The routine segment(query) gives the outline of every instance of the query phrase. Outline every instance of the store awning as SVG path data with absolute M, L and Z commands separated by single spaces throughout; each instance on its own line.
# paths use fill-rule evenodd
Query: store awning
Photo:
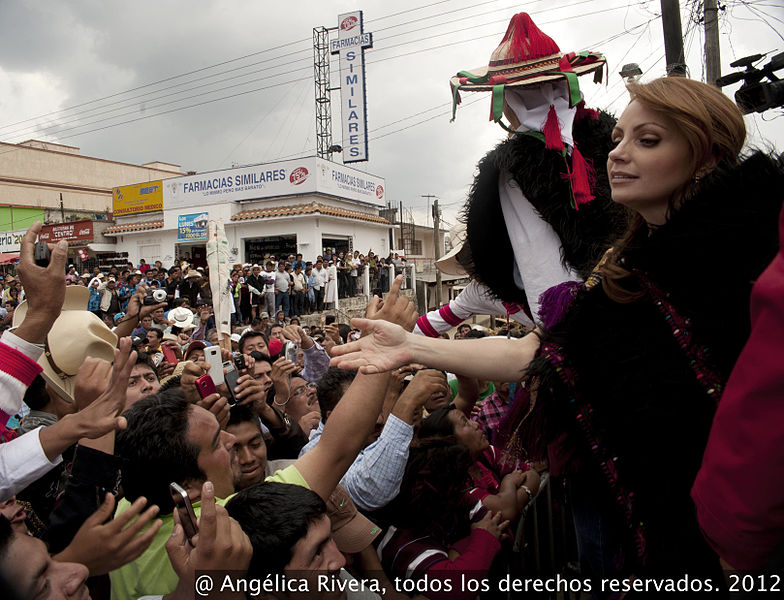
M 4 265 L 19 261 L 19 252 L 12 252 L 4 253 L 0 252 L 0 264 Z
M 318 215 L 331 216 L 364 221 L 386 225 L 392 225 L 388 220 L 375 214 L 354 211 L 313 202 L 309 204 L 294 205 L 244 210 L 231 217 L 231 221 L 238 221 L 306 215 Z
M 102 231 L 103 235 L 119 235 L 125 233 L 136 232 L 163 228 L 164 223 L 162 219 L 156 221 L 140 222 L 124 224 L 117 224 L 107 228 Z

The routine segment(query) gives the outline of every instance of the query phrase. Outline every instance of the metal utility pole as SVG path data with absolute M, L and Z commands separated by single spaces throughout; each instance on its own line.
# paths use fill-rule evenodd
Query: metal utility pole
M 399 219 L 400 231 L 400 243 L 399 247 L 405 249 L 404 235 L 403 216 L 403 204 L 401 199 L 400 204 L 400 215 Z M 390 248 L 390 252 L 391 251 L 397 248 Z
M 434 255 L 436 262 L 441 256 L 440 229 L 440 210 L 438 204 L 438 198 L 432 195 L 422 196 L 429 199 L 433 198 L 432 212 L 434 228 Z M 442 287 L 441 274 L 440 270 L 436 267 L 435 276 L 435 290 L 436 306 L 438 309 L 441 305 L 441 295 Z
M 683 37 L 681 24 L 679 4 L 678 0 L 660 0 L 665 47 L 666 63 L 666 69 L 667 75 L 686 76 L 686 66 L 684 57 L 683 42 Z
M 704 0 L 704 7 L 705 54 L 706 74 L 706 83 L 716 86 L 716 82 L 721 76 L 719 37 L 718 18 L 718 9 L 716 0 Z

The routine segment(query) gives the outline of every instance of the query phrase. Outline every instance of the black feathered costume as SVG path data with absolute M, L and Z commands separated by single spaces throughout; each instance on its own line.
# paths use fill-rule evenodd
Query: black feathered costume
M 520 133 L 507 139 L 486 155 L 478 164 L 478 173 L 471 187 L 462 217 L 467 224 L 467 242 L 457 258 L 471 276 L 488 287 L 491 292 L 503 301 L 527 305 L 525 291 L 517 286 L 511 276 L 516 261 L 505 225 L 499 195 L 499 177 L 504 170 L 513 176 L 524 196 L 543 220 L 553 228 L 561 243 L 562 263 L 578 273 L 582 279 L 587 278 L 604 253 L 624 230 L 629 219 L 626 209 L 612 202 L 606 168 L 607 156 L 611 148 L 611 133 L 616 121 L 609 113 L 580 109 L 574 123 L 572 134 L 586 161 L 594 166 L 596 175 L 592 189 L 594 200 L 575 209 L 570 203 L 571 190 L 567 174 L 572 159 L 557 152 L 545 149 L 543 141 L 537 137 Z

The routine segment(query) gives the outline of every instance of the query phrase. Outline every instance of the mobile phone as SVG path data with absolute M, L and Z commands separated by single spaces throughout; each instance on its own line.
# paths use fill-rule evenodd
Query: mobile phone
M 285 345 L 285 353 L 284 355 L 287 360 L 295 364 L 297 363 L 298 357 L 298 346 L 296 343 L 288 341 Z
M 34 261 L 36 265 L 43 267 L 48 267 L 50 260 L 50 251 L 46 242 L 39 242 L 41 241 L 35 243 L 34 250 Z
M 180 521 L 186 536 L 190 541 L 198 533 L 197 520 L 190 500 L 186 491 L 181 486 L 174 482 L 170 482 L 170 492 L 175 508 L 178 513 Z
M 223 366 L 221 358 L 221 348 L 217 346 L 209 346 L 204 348 L 205 360 L 210 366 L 210 370 L 209 373 L 216 387 L 224 383 Z
M 238 401 L 235 395 L 234 389 L 237 385 L 237 382 L 240 376 L 239 372 L 235 369 L 231 369 L 226 372 L 224 376 L 224 380 L 229 394 L 227 401 L 230 406 L 236 405 Z
M 325 321 L 325 325 L 329 325 L 335 322 L 336 320 L 336 316 L 334 315 L 326 315 Z
M 233 360 L 235 367 L 237 371 L 241 371 L 247 368 L 246 362 L 243 354 L 239 353 L 235 353 L 233 356 Z
M 170 364 L 177 365 L 178 361 L 177 357 L 174 351 L 171 347 L 167 345 L 162 345 L 161 350 L 165 360 Z
M 205 398 L 212 394 L 218 393 L 215 385 L 209 373 L 207 373 L 196 379 L 195 383 L 200 397 Z

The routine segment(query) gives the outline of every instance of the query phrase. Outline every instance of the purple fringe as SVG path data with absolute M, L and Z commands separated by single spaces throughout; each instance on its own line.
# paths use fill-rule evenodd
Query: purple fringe
M 541 294 L 539 298 L 539 302 L 540 306 L 539 315 L 540 320 L 546 329 L 550 328 L 560 322 L 573 302 L 583 284 L 575 281 L 566 281 L 550 288 Z

